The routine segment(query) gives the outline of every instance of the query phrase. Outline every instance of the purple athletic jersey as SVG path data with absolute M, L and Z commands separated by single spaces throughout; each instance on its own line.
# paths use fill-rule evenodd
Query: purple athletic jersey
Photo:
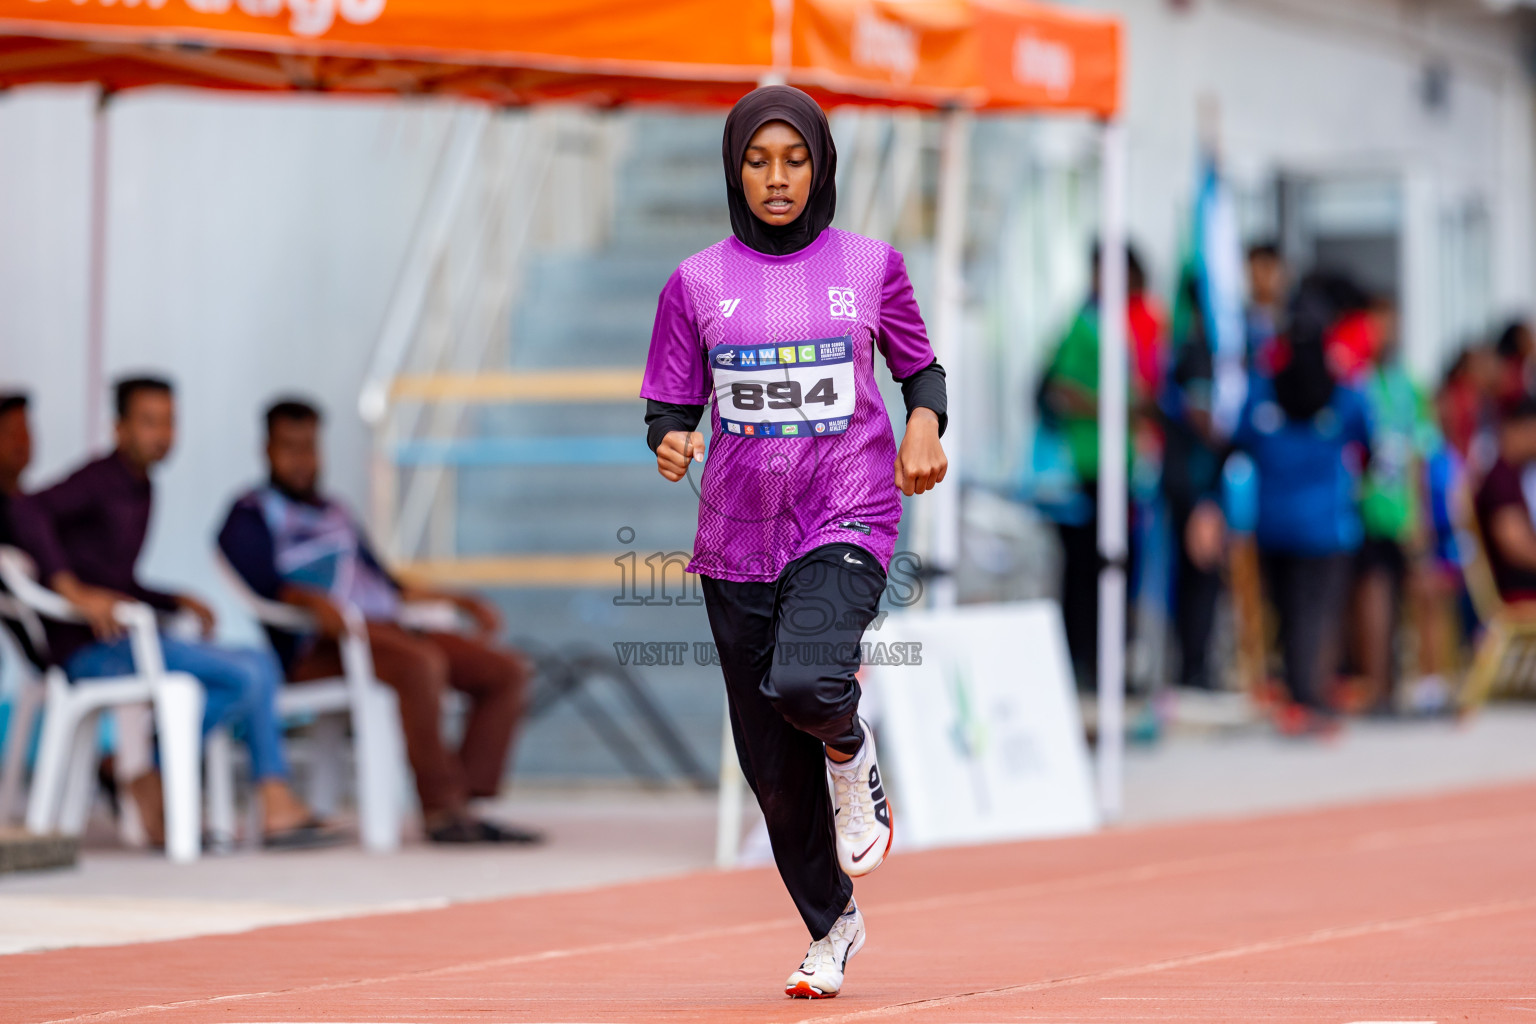
M 783 256 L 763 255 L 731 237 L 685 260 L 662 289 L 641 394 L 645 399 L 712 407 L 712 435 L 701 477 L 699 523 L 689 572 L 732 581 L 774 581 L 790 561 L 821 545 L 840 542 L 864 546 L 888 569 L 901 516 L 901 495 L 894 482 L 895 439 L 874 375 L 874 351 L 877 346 L 895 378 L 906 378 L 933 363 L 934 357 L 901 255 L 886 243 L 829 228 L 805 249 Z

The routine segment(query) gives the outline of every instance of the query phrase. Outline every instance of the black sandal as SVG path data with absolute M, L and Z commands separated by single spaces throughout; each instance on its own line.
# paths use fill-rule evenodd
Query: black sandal
M 262 839 L 262 848 L 276 850 L 293 850 L 316 849 L 338 845 L 344 841 L 342 836 L 327 829 L 324 823 L 318 819 L 312 818 L 299 826 L 264 835 Z
M 507 843 L 527 845 L 536 845 L 544 842 L 545 836 L 541 833 L 533 830 L 511 825 L 499 824 L 484 820 L 480 820 L 475 823 L 479 830 L 482 842 L 495 843 Z

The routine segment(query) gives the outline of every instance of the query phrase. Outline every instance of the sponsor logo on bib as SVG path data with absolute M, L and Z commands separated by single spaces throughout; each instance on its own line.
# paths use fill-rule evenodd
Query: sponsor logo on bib
M 846 336 L 802 341 L 773 347 L 718 345 L 709 352 L 716 409 L 724 430 L 744 437 L 804 438 L 845 433 L 857 404 L 857 383 L 853 359 L 854 347 Z

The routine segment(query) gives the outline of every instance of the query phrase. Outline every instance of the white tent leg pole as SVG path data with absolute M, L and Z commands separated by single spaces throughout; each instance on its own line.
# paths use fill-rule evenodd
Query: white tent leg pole
M 1127 456 L 1127 380 L 1125 216 L 1125 152 L 1124 127 L 1111 120 L 1103 125 L 1101 169 L 1102 207 L 1101 227 L 1100 308 L 1098 543 L 1105 565 L 1099 576 L 1098 725 L 1097 757 L 1099 797 L 1103 819 L 1112 822 L 1121 816 L 1123 800 L 1124 715 L 1126 664 Z
M 793 37 L 792 25 L 794 10 L 794 0 L 772 0 L 773 25 L 770 43 L 771 49 L 772 70 L 762 76 L 758 82 L 758 86 L 783 85 L 788 84 L 788 78 L 792 65 Z
M 949 462 L 946 481 L 920 500 L 932 504 L 928 556 L 933 567 L 941 573 L 932 583 L 930 607 L 952 607 L 958 598 L 955 574 L 960 563 L 963 395 L 965 374 L 961 341 L 964 301 L 963 260 L 972 114 L 964 109 L 951 109 L 944 116 L 940 165 L 935 257 L 937 306 L 933 320 L 935 357 L 946 370 L 950 415 L 943 446 Z
M 86 444 L 92 449 L 105 440 L 105 425 L 103 420 L 105 379 L 104 348 L 107 257 L 107 225 L 109 212 L 110 136 L 109 112 L 112 94 L 102 90 L 93 117 L 90 189 L 87 316 L 86 379 Z
M 737 863 L 742 840 L 746 783 L 742 774 L 734 741 L 729 705 L 727 704 L 723 726 L 717 810 L 716 866 L 722 869 L 733 868 Z

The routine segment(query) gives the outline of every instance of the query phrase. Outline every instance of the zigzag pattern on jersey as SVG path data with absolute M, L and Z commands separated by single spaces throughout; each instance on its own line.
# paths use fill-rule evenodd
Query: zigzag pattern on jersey
M 837 524 L 847 519 L 867 520 L 880 518 L 890 507 L 896 448 L 885 406 L 875 381 L 873 370 L 884 283 L 891 249 L 886 243 L 849 232 L 835 231 L 836 245 L 828 245 L 817 257 L 840 262 L 845 281 L 859 299 L 856 333 L 863 335 L 859 350 L 869 373 L 861 375 L 854 417 L 857 443 L 828 445 L 819 471 L 843 483 L 824 521 L 805 524 L 810 528 L 800 542 L 799 554 L 830 542 L 848 542 L 851 534 Z M 871 549 L 883 565 L 888 563 L 895 546 L 895 529 L 858 536 L 857 542 Z M 870 464 L 881 466 L 884 472 L 869 473 Z M 896 497 L 898 519 L 900 505 Z

